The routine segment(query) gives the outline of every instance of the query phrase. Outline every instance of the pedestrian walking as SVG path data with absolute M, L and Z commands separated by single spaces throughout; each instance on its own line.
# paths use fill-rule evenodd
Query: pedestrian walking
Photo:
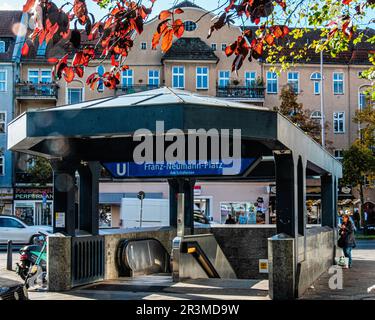
M 241 224 L 247 224 L 248 222 L 248 220 L 246 216 L 244 211 L 242 212 L 241 213 L 238 219 L 240 225 Z
M 342 223 L 340 226 L 339 234 L 340 236 L 338 243 L 339 247 L 343 248 L 343 253 L 346 258 L 348 258 L 348 267 L 351 268 L 352 266 L 352 248 L 356 247 L 354 232 L 355 227 L 348 214 L 346 213 L 342 215 Z
M 228 216 L 225 222 L 225 224 L 236 224 L 236 222 L 234 218 L 233 218 L 231 214 L 228 214 Z
M 360 229 L 360 216 L 359 209 L 357 208 L 354 209 L 353 218 L 357 231 L 358 230 Z

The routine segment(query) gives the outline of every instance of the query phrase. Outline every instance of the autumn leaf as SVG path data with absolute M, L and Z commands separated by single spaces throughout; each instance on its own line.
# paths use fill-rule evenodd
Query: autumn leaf
M 25 42 L 21 50 L 22 57 L 23 56 L 27 56 L 29 52 L 29 44 L 28 46 L 27 42 Z
M 225 49 L 225 53 L 227 57 L 231 56 L 234 52 L 234 51 L 237 46 L 237 42 L 232 43 L 231 45 L 226 47 Z
M 69 83 L 73 81 L 74 79 L 74 69 L 71 67 L 65 67 L 63 71 L 64 74 L 64 78 L 67 83 Z
M 168 51 L 171 48 L 173 39 L 173 29 L 168 29 L 165 33 L 165 34 L 162 41 L 161 49 L 164 53 Z
M 345 5 L 349 5 L 353 0 L 344 0 L 341 2 Z
M 55 64 L 60 60 L 58 58 L 53 57 L 51 58 L 50 58 L 46 61 L 51 64 Z
M 82 78 L 84 74 L 84 69 L 81 67 L 77 67 L 75 68 L 75 72 L 78 76 L 78 77 Z
M 271 34 L 267 34 L 264 39 L 269 46 L 272 46 L 274 43 L 274 38 Z
M 164 10 L 162 11 L 161 11 L 158 18 L 160 19 L 158 20 L 164 20 L 170 17 L 172 13 L 168 10 Z
M 26 4 L 23 7 L 23 12 L 25 12 L 25 13 L 30 11 L 33 7 L 35 4 L 36 0 L 27 0 Z
M 174 24 L 173 26 L 173 30 L 174 34 L 177 38 L 181 38 L 185 30 L 183 21 L 181 19 L 177 19 Z

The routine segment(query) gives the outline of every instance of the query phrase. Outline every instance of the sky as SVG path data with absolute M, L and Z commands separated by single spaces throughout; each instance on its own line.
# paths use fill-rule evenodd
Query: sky
M 26 3 L 26 0 L 0 0 L 0 10 L 22 10 L 23 5 Z M 190 0 L 195 4 L 207 10 L 212 10 L 216 8 L 229 0 Z M 171 7 L 175 4 L 183 0 L 157 0 L 155 3 L 153 13 L 150 18 L 152 18 L 160 12 L 160 11 Z M 91 0 L 86 0 L 89 10 L 89 12 L 93 13 L 97 21 L 106 14 L 106 10 L 100 9 L 96 3 Z M 371 20 L 375 20 L 375 10 L 371 10 L 366 13 L 366 23 Z M 56 0 L 55 0 L 53 1 L 59 6 L 64 4 L 70 0 Z M 148 7 L 150 4 L 150 0 L 144 0 L 144 4 Z M 371 27 L 375 28 L 375 23 L 371 23 Z M 74 0 L 69 1 L 73 3 Z
M 0 10 L 22 10 L 23 5 L 26 3 L 26 0 L 0 0 Z M 217 7 L 218 3 L 224 4 L 225 0 L 196 0 L 191 2 L 193 2 L 203 8 L 211 10 Z M 172 7 L 175 4 L 176 0 L 157 0 L 154 6 L 154 15 L 164 9 Z M 99 8 L 97 4 L 90 0 L 86 0 L 90 12 L 92 12 L 97 19 L 105 15 L 106 11 Z M 55 0 L 56 5 L 60 6 L 69 1 L 67 0 Z M 150 1 L 146 0 L 144 2 L 146 6 L 149 6 Z M 68 2 L 74 2 L 72 0 Z

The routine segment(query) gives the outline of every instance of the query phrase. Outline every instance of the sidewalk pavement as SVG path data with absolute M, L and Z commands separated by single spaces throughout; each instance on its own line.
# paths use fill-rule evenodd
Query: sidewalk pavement
M 329 279 L 335 274 L 324 273 L 305 293 L 301 299 L 310 300 L 375 300 L 375 240 L 361 240 L 357 242 L 357 247 L 352 251 L 353 263 L 353 267 L 350 269 L 342 269 L 343 273 L 343 288 L 334 290 L 329 288 Z M 337 255 L 342 255 L 341 248 Z

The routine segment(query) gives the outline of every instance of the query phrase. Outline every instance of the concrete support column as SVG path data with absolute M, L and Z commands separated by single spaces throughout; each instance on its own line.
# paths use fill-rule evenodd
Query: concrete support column
M 80 229 L 88 232 L 93 235 L 98 235 L 99 231 L 99 214 L 98 210 L 99 196 L 99 181 L 100 167 L 99 163 L 95 162 L 89 162 L 79 166 L 78 171 L 80 176 L 79 195 L 79 209 Z
M 194 227 L 194 191 L 195 179 L 189 179 L 180 178 L 176 179 L 168 179 L 169 186 L 170 216 L 170 225 L 176 227 L 177 227 L 177 193 L 184 193 L 184 198 L 185 206 L 184 204 L 185 212 L 184 218 L 185 228 L 191 229 L 191 233 L 193 233 Z
M 54 234 L 48 236 L 47 241 L 47 258 L 48 290 L 57 292 L 71 289 L 72 276 L 71 257 L 71 236 L 64 236 L 61 234 Z
M 321 176 L 321 212 L 322 226 L 327 226 L 333 228 L 335 227 L 336 216 L 337 198 L 334 194 L 337 192 L 337 188 L 335 186 L 335 178 L 331 175 L 326 174 Z
M 187 228 L 191 230 L 191 234 L 194 234 L 194 191 L 195 179 L 186 179 L 183 184 L 184 200 L 185 222 L 185 228 Z
M 292 153 L 290 151 L 285 153 L 274 153 L 275 161 L 276 189 L 276 215 L 277 233 L 279 234 L 283 233 L 293 237 L 297 236 L 298 232 L 297 217 L 297 195 L 296 197 L 297 189 L 296 169 Z
M 269 272 L 269 294 L 272 300 L 289 300 L 295 298 L 296 278 L 295 249 L 296 243 L 294 238 L 289 237 L 284 234 L 280 234 L 268 239 L 268 250 Z
M 305 236 L 306 234 L 307 211 L 306 204 L 306 164 L 302 157 L 299 157 L 297 167 L 297 178 L 298 206 L 298 234 L 301 235 Z
M 61 232 L 71 236 L 75 236 L 75 227 L 76 223 L 75 212 L 75 173 L 77 166 L 77 162 L 65 160 L 52 160 L 51 165 L 53 169 L 54 198 L 53 207 L 53 229 L 54 233 Z M 58 221 L 56 221 L 56 217 L 60 217 Z
M 169 189 L 169 212 L 170 226 L 177 228 L 177 195 L 179 191 L 179 185 L 177 179 L 168 179 Z

